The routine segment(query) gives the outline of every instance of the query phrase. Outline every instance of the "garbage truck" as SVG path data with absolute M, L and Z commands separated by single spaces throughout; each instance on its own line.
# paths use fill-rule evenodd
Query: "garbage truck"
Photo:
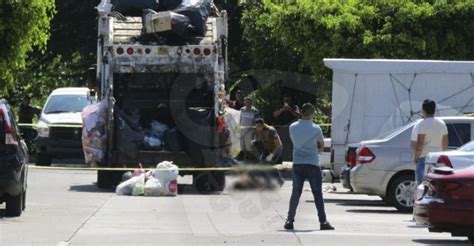
M 105 106 L 106 128 L 106 138 L 103 159 L 95 164 L 99 165 L 97 181 L 99 188 L 111 188 L 118 184 L 123 173 L 113 169 L 132 168 L 141 165 L 152 168 L 162 161 L 172 161 L 181 168 L 186 167 L 185 171 L 180 171 L 180 175 L 193 175 L 193 185 L 199 191 L 219 191 L 225 187 L 225 174 L 209 167 L 216 167 L 225 154 L 227 134 L 225 128 L 223 107 L 219 98 L 228 75 L 227 56 L 227 38 L 228 32 L 226 12 L 218 10 L 211 0 L 175 1 L 159 1 L 160 5 L 167 2 L 177 5 L 164 10 L 161 6 L 150 9 L 136 5 L 151 3 L 158 5 L 158 1 L 150 1 L 102 0 L 97 7 L 98 19 L 97 61 L 95 77 L 90 84 L 97 88 L 98 97 Z

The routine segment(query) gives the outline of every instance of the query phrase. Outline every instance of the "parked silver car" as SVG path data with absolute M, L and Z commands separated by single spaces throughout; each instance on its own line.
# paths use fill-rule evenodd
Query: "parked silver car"
M 371 195 L 378 195 L 386 202 L 394 206 L 401 212 L 408 212 L 412 210 L 416 187 L 414 169 L 416 168 L 412 162 L 412 155 L 410 145 L 410 139 L 412 128 L 418 122 L 413 122 L 399 128 L 384 136 L 374 140 L 366 141 L 362 141 L 357 151 L 357 164 L 350 170 L 350 183 L 355 192 Z M 454 149 L 474 139 L 474 117 L 460 117 L 440 117 L 446 124 L 448 128 L 449 148 Z

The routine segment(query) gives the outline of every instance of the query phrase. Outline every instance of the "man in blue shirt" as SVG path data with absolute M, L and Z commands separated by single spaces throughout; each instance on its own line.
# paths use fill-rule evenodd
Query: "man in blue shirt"
M 327 221 L 326 217 L 322 192 L 322 174 L 319 162 L 319 151 L 324 150 L 324 143 L 322 130 L 319 126 L 313 123 L 315 108 L 312 104 L 308 103 L 303 105 L 301 112 L 302 116 L 300 120 L 291 124 L 289 128 L 290 136 L 294 146 L 293 151 L 293 185 L 292 194 L 290 199 L 288 215 L 284 228 L 288 230 L 294 230 L 293 224 L 297 208 L 305 180 L 309 181 L 318 213 L 321 230 L 334 230 L 334 227 Z

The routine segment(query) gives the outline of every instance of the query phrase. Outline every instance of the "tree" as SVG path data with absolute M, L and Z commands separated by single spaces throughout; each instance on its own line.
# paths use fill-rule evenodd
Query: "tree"
M 323 65 L 323 59 L 328 57 L 343 58 L 377 58 L 467 60 L 474 58 L 474 48 L 471 44 L 474 39 L 474 1 L 470 0 L 305 0 L 247 0 L 258 7 L 244 11 L 242 21 L 245 39 L 252 43 L 247 49 L 248 55 L 253 56 L 254 64 L 260 67 L 259 60 L 269 64 L 279 64 L 282 58 L 298 65 L 298 71 L 310 74 L 316 84 L 316 99 L 324 99 L 316 105 L 329 115 L 329 101 L 331 93 L 330 71 Z M 275 49 L 277 57 L 273 56 L 267 48 L 276 46 L 281 49 Z M 253 22 L 244 21 L 247 15 Z
M 55 12 L 54 0 L 17 0 L 15 1 L 2 1 L 0 5 L 0 79 L 0 93 L 6 95 L 13 89 L 13 82 L 14 76 L 13 72 L 25 67 L 27 55 L 30 52 L 36 47 L 41 51 L 45 50 L 47 41 L 49 37 L 49 28 L 50 22 Z
M 68 0 L 56 0 L 55 8 L 57 12 L 50 22 L 50 37 L 46 45 L 39 49 L 37 48 L 27 54 L 25 66 L 15 69 L 11 78 L 13 86 L 8 89 L 8 93 L 4 96 L 8 101 L 14 105 L 18 104 L 23 96 L 28 95 L 32 96 L 32 102 L 38 106 L 42 105 L 51 91 L 58 87 L 75 86 L 83 86 L 86 78 L 88 68 L 96 62 L 95 58 L 97 34 L 97 12 L 95 8 L 98 4 L 100 0 L 86 0 L 82 1 Z

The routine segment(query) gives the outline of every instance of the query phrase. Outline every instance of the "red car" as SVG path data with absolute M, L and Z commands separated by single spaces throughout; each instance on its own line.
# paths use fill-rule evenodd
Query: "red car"
M 414 211 L 415 219 L 418 224 L 423 224 L 427 225 L 430 232 L 448 232 L 455 236 L 467 236 L 472 243 L 474 243 L 474 165 L 468 168 L 456 170 L 447 167 L 437 168 L 425 176 L 424 183 L 425 188 L 423 196 L 415 202 Z

